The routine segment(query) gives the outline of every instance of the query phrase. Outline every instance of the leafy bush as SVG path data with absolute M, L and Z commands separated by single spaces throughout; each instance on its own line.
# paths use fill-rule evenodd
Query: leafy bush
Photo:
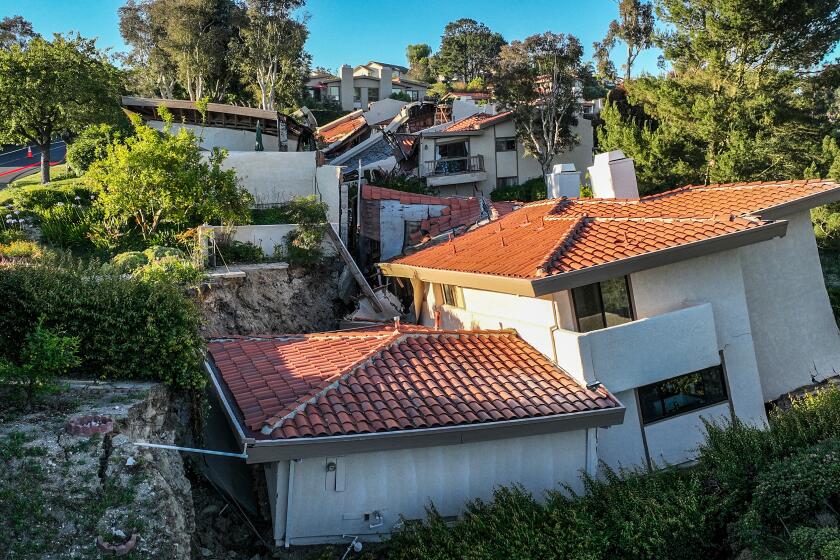
M 511 201 L 530 202 L 538 200 L 544 200 L 547 196 L 547 188 L 545 182 L 542 178 L 533 178 L 520 185 L 509 186 L 505 187 L 498 187 L 491 192 L 491 200 L 496 201 Z
M 29 241 L 18 240 L 20 241 L 13 241 L 7 244 L 0 245 L 0 260 L 35 260 L 43 256 L 43 251 L 39 244 Z
M 76 184 L 58 186 L 50 184 L 35 186 L 17 190 L 12 197 L 12 202 L 15 207 L 37 215 L 58 205 L 75 205 L 90 206 L 97 197 L 97 191 L 84 185 Z
M 191 286 L 197 285 L 201 281 L 204 276 L 203 272 L 190 262 L 178 256 L 171 255 L 164 256 L 138 268 L 133 272 L 133 276 L 145 282 L 164 282 L 178 285 Z
M 408 94 L 403 91 L 395 91 L 390 95 L 390 99 L 393 99 L 406 102 L 411 102 L 412 98 Z
M 322 224 L 313 225 L 299 225 L 297 229 L 286 235 L 284 239 L 285 246 L 284 251 L 280 251 L 278 256 L 282 256 L 287 262 L 304 266 L 318 264 L 323 258 L 322 244 L 325 236 L 324 228 L 327 227 Z
M 788 527 L 808 521 L 816 515 L 836 513 L 840 507 L 840 440 L 833 439 L 816 445 L 773 463 L 758 476 L 749 511 L 738 524 L 736 532 L 742 544 L 754 550 L 777 544 L 767 539 L 767 535 L 783 533 Z
M 24 241 L 28 239 L 26 232 L 21 229 L 17 228 L 0 228 L 0 245 L 4 245 L 16 241 Z
M 83 131 L 67 149 L 66 159 L 71 168 L 78 174 L 84 174 L 93 163 L 107 156 L 109 146 L 114 143 L 120 143 L 130 134 L 130 130 L 123 127 L 119 127 L 107 124 L 91 125 Z
M 23 388 L 26 394 L 27 402 L 31 403 L 36 395 L 51 391 L 55 388 L 56 379 L 81 363 L 78 356 L 79 338 L 62 335 L 44 328 L 40 322 L 25 336 L 18 360 L 14 361 L 4 357 L 0 358 L 0 381 L 13 386 Z
M 101 217 L 101 213 L 90 207 L 85 207 L 78 204 L 64 204 L 60 203 L 42 211 L 37 218 L 40 225 L 41 241 L 53 247 L 73 250 L 79 253 L 89 253 L 95 250 L 95 246 L 91 238 L 91 232 Z
M 168 247 L 157 245 L 153 245 L 142 252 L 150 263 L 151 262 L 167 257 L 174 257 L 183 258 L 184 254 L 180 249 L 172 247 Z
M 40 320 L 45 328 L 79 338 L 80 363 L 76 373 L 108 379 L 130 379 L 162 381 L 178 387 L 201 387 L 204 382 L 201 366 L 203 342 L 200 333 L 200 313 L 195 303 L 185 297 L 180 287 L 164 282 L 144 282 L 137 278 L 125 278 L 98 265 L 61 264 L 37 265 L 0 267 L 0 356 L 13 359 L 20 355 L 25 342 L 24 333 L 32 331 Z
M 252 223 L 256 225 L 291 224 L 306 223 L 322 223 L 327 221 L 327 205 L 319 200 L 315 195 L 303 197 L 297 197 L 290 201 L 272 207 L 255 209 L 251 210 Z
M 257 263 L 266 259 L 262 248 L 250 242 L 242 242 L 234 240 L 216 245 L 216 249 L 224 264 L 253 263 Z
M 834 203 L 815 208 L 811 210 L 811 216 L 814 228 L 814 231 L 818 246 L 824 249 L 840 249 L 840 203 Z
M 130 274 L 140 267 L 148 264 L 149 260 L 144 252 L 134 251 L 129 251 L 127 252 L 119 253 L 112 258 L 110 263 L 115 271 L 121 274 Z
M 829 286 L 827 290 L 830 302 L 834 315 L 836 321 L 840 326 L 840 288 L 836 287 Z
M 392 170 L 375 180 L 375 185 L 381 187 L 404 192 L 435 196 L 439 195 L 439 189 L 427 186 L 425 182 L 416 177 L 402 173 L 396 170 Z

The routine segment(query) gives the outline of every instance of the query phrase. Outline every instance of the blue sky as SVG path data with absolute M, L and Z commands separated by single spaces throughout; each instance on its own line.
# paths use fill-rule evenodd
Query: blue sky
M 483 22 L 510 41 L 548 30 L 574 34 L 580 38 L 590 57 L 592 42 L 601 38 L 611 20 L 617 16 L 617 3 L 612 0 L 593 0 L 586 2 L 563 0 L 414 0 L 407 2 L 387 0 L 344 1 L 333 0 L 308 0 L 304 11 L 309 14 L 310 37 L 306 47 L 313 56 L 313 64 L 335 69 L 344 63 L 355 65 L 374 60 L 406 65 L 405 48 L 408 43 L 428 43 L 436 51 L 445 24 L 461 17 L 469 17 Z M 32 22 L 39 33 L 48 35 L 54 32 L 79 31 L 84 37 L 98 36 L 100 46 L 124 51 L 125 47 L 119 34 L 117 11 L 124 0 L 0 0 L 0 16 L 21 15 Z M 656 73 L 657 51 L 648 51 L 640 56 L 639 68 Z

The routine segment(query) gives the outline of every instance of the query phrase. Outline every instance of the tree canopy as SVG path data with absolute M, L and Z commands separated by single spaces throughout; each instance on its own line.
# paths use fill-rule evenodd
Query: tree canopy
M 578 39 L 572 35 L 545 33 L 530 36 L 523 41 L 515 41 L 501 49 L 500 62 L 495 82 L 495 91 L 501 109 L 513 111 L 517 132 L 525 147 L 526 153 L 539 160 L 544 176 L 549 170 L 555 156 L 574 147 L 580 141 L 573 129 L 578 123 L 577 116 L 580 110 L 579 94 L 576 87 L 581 74 L 582 47 Z
M 487 78 L 491 75 L 501 48 L 506 42 L 501 34 L 492 31 L 484 24 L 468 18 L 462 18 L 447 24 L 444 30 L 439 51 L 436 55 L 437 69 L 450 80 L 454 79 L 467 83 L 478 77 Z
M 607 33 L 602 41 L 593 43 L 598 74 L 604 78 L 615 82 L 618 76 L 610 55 L 617 42 L 621 41 L 625 46 L 624 64 L 622 65 L 624 81 L 629 81 L 631 77 L 633 64 L 640 53 L 644 50 L 653 46 L 654 36 L 654 22 L 653 7 L 651 3 L 638 0 L 619 0 L 619 19 L 612 21 L 609 25 Z
M 5 16 L 0 22 L 0 49 L 7 49 L 16 44 L 23 47 L 29 40 L 37 36 L 31 23 L 20 16 Z
M 176 224 L 182 229 L 206 222 L 247 223 L 252 196 L 238 184 L 234 170 L 221 168 L 227 152 L 216 148 L 205 157 L 194 134 L 184 127 L 172 134 L 170 116 L 164 112 L 165 125 L 163 133 L 143 124 L 137 117 L 134 121 L 135 134 L 121 142 L 112 144 L 106 157 L 95 162 L 86 173 L 87 183 L 103 191 L 98 200 L 107 223 L 112 225 L 112 235 L 118 235 L 127 227 L 135 227 L 147 243 L 166 224 Z
M 56 34 L 52 41 L 39 37 L 33 37 L 24 44 L 13 44 L 9 49 L 0 49 L 0 142 L 13 143 L 30 143 L 38 146 L 42 152 L 41 165 L 42 183 L 48 183 L 50 179 L 50 144 L 57 135 L 78 133 L 91 124 L 111 121 L 119 117 L 120 72 L 107 60 L 106 54 L 96 48 L 95 40 Z

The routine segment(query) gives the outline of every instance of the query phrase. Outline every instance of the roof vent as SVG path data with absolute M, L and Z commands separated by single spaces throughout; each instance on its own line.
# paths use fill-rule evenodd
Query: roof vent
M 578 198 L 580 195 L 580 172 L 576 170 L 573 163 L 563 163 L 554 165 L 552 172 L 546 175 L 547 195 L 548 199 L 563 198 Z
M 599 198 L 638 199 L 639 195 L 633 159 L 626 157 L 622 151 L 618 150 L 597 154 L 594 159 L 594 164 L 588 168 L 592 185 L 594 197 Z

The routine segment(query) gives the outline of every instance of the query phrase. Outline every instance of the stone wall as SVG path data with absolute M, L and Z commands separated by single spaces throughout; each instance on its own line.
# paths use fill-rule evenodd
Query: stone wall
M 246 265 L 213 271 L 199 298 L 204 317 L 204 335 L 209 336 L 290 333 L 302 333 L 336 329 L 339 320 L 346 310 L 339 298 L 339 281 L 342 265 L 337 258 L 319 267 L 307 267 L 291 266 L 281 263 Z

